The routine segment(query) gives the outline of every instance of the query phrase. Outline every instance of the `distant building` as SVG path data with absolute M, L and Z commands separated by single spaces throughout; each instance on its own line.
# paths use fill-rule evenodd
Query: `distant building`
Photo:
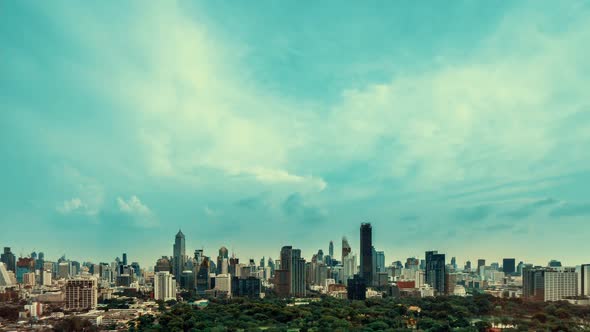
M 504 258 L 503 261 L 502 269 L 505 274 L 508 275 L 512 275 L 516 273 L 515 259 L 513 258 Z
M 427 251 L 425 254 L 426 267 L 425 271 L 425 275 L 426 283 L 430 285 L 439 295 L 445 294 L 445 275 L 446 269 L 445 256 L 444 254 L 440 254 L 436 251 Z
M 0 287 L 10 287 L 15 286 L 9 273 L 4 262 L 0 262 Z
M 365 279 L 366 283 L 370 285 L 373 281 L 373 273 L 374 269 L 373 264 L 373 255 L 372 232 L 372 227 L 370 223 L 362 223 L 360 229 L 360 276 Z
M 365 280 L 366 279 L 356 274 L 353 278 L 348 280 L 347 285 L 347 296 L 349 300 L 365 300 L 366 298 L 367 285 Z
M 82 278 L 70 279 L 66 281 L 65 294 L 66 292 L 65 301 L 65 309 L 79 311 L 83 310 L 96 309 L 97 305 L 97 280 L 93 277 L 88 278 Z
M 232 290 L 232 280 L 231 275 L 227 274 L 219 274 L 215 276 L 215 289 L 221 292 L 226 292 L 227 296 L 231 296 Z
M 563 300 L 568 297 L 576 296 L 578 291 L 577 286 L 578 278 L 574 268 L 567 267 L 558 269 L 549 267 L 545 268 L 541 267 L 532 268 L 528 267 L 523 269 L 523 297 L 528 300 L 545 301 L 558 301 Z
M 171 274 L 166 271 L 161 272 L 157 272 L 154 277 L 154 299 L 157 300 L 164 300 L 162 301 L 175 300 L 176 298 L 176 282 Z
M 590 297 L 590 264 L 584 264 L 580 266 L 579 281 L 579 295 L 583 296 L 587 296 Z
M 186 258 L 185 245 L 185 237 L 183 233 L 179 230 L 175 237 L 175 242 L 173 246 L 173 273 L 176 279 L 176 280 L 180 280 L 181 275 L 183 270 L 184 270 L 184 266 Z
M 253 277 L 244 278 L 232 277 L 232 284 L 231 289 L 232 297 L 241 297 L 256 298 L 260 298 L 261 290 L 261 280 L 257 278 Z
M 6 270 L 16 272 L 16 256 L 11 252 L 11 248 L 9 247 L 4 247 L 4 251 L 3 252 L 0 256 L 0 261 L 5 264 Z
M 159 259 L 158 259 L 154 268 L 154 272 L 172 272 L 172 266 L 168 257 L 164 256 L 163 256 Z
M 346 257 L 351 253 L 351 246 L 350 246 L 346 237 L 343 237 L 342 240 L 342 252 L 341 259 L 343 263 L 345 258 Z

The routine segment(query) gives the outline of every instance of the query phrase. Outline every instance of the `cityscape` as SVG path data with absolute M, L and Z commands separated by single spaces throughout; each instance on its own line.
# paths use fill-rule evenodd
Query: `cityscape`
M 590 308 L 590 263 L 564 267 L 559 260 L 552 260 L 542 266 L 506 257 L 498 262 L 488 262 L 484 259 L 468 260 L 460 267 L 455 256 L 447 259 L 446 254 L 427 250 L 423 257 L 411 257 L 390 262 L 373 241 L 373 228 L 370 222 L 362 222 L 359 231 L 360 248 L 352 248 L 345 235 L 336 246 L 332 240 L 310 256 L 305 256 L 301 249 L 286 245 L 277 250 L 277 257 L 241 258 L 222 246 L 217 252 L 197 248 L 192 256 L 187 248 L 185 235 L 180 229 L 175 236 L 170 256 L 166 255 L 154 259 L 153 266 L 140 266 L 124 253 L 110 262 L 80 262 L 70 260 L 63 256 L 56 260 L 46 259 L 43 252 L 34 252 L 24 257 L 16 257 L 9 247 L 4 247 L 0 267 L 0 305 L 13 311 L 0 321 L 0 327 L 21 329 L 50 327 L 62 320 L 74 317 L 83 318 L 96 327 L 127 328 L 131 322 L 145 315 L 156 315 L 163 307 L 184 301 L 201 309 L 207 307 L 210 301 L 244 298 L 261 300 L 267 298 L 288 300 L 299 306 L 327 297 L 343 300 L 358 301 L 387 298 L 471 297 L 478 294 L 485 294 L 496 298 L 519 299 L 529 302 L 550 302 L 565 301 L 571 304 Z M 406 323 L 407 327 L 416 326 L 416 321 Z M 497 327 L 514 327 L 508 323 Z M 120 307 L 112 307 L 113 303 L 121 303 Z
M 21 332 L 125 331 L 134 332 L 411 332 L 565 332 L 590 331 L 590 10 L 590 0 L 365 0 L 240 0 L 0 0 L 0 331 Z

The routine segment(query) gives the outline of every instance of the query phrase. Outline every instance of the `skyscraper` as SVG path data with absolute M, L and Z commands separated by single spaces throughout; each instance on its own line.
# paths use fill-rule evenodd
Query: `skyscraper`
M 305 272 L 305 259 L 301 257 L 301 249 L 293 249 L 291 255 L 292 260 L 291 267 L 291 286 L 290 295 L 293 296 L 303 297 L 306 295 Z
M 175 238 L 175 242 L 173 248 L 173 273 L 176 280 L 180 280 L 181 275 L 184 268 L 185 258 L 185 237 L 183 233 L 182 233 L 180 229 Z
M 484 259 L 478 259 L 477 264 L 477 270 L 479 274 L 480 268 L 481 267 L 486 265 L 486 260 Z
M 426 281 L 437 293 L 441 295 L 445 293 L 445 255 L 440 253 L 439 255 L 437 251 L 427 251 L 425 254 L 426 266 L 425 275 Z
M 373 283 L 373 260 L 372 253 L 373 249 L 372 240 L 372 227 L 370 223 L 362 223 L 360 229 L 360 276 L 365 280 L 365 284 L 370 285 Z
M 334 258 L 334 245 L 332 240 L 330 240 L 329 245 L 329 254 L 332 259 Z
M 375 268 L 376 272 L 386 272 L 385 261 L 384 251 L 375 251 L 375 260 L 376 264 Z
M 504 258 L 503 260 L 503 264 L 502 268 L 503 272 L 507 275 L 511 275 L 515 274 L 516 270 L 516 266 L 515 259 L 513 258 Z
M 343 237 L 342 240 L 342 252 L 341 259 L 343 263 L 345 258 L 351 251 L 351 246 L 350 246 L 346 237 Z
M 0 261 L 6 265 L 6 270 L 16 272 L 16 256 L 11 252 L 11 248 L 9 247 L 4 247 L 4 251 L 0 256 Z
M 222 246 L 219 250 L 217 260 L 216 270 L 217 274 L 219 274 L 223 273 L 222 268 L 223 270 L 224 260 L 228 265 L 227 260 L 229 259 L 228 250 L 225 246 Z M 227 273 L 227 271 L 224 272 Z

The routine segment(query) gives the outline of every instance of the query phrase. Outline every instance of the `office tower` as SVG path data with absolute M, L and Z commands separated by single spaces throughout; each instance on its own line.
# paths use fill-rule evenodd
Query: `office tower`
M 457 275 L 456 273 L 452 273 L 446 272 L 445 275 L 444 294 L 449 295 L 453 295 L 457 281 Z
M 13 283 L 12 278 L 11 278 L 5 263 L 4 262 L 0 262 L 0 287 L 8 287 L 15 286 Z
M 582 264 L 580 268 L 579 277 L 579 290 L 580 288 L 579 295 L 582 296 L 589 296 L 590 298 L 590 264 Z
M 343 265 L 343 276 L 342 278 L 345 284 L 348 282 L 348 279 L 352 279 L 355 274 L 357 274 L 357 259 L 356 255 L 350 253 L 344 258 Z
M 456 259 L 457 258 L 453 256 L 451 259 L 451 265 L 454 270 L 458 269 L 457 268 Z
M 44 253 L 39 251 L 37 259 L 35 261 L 35 269 L 37 270 L 41 270 L 43 269 L 44 261 Z
M 22 257 L 20 258 L 19 258 L 16 264 L 16 276 L 17 282 L 22 283 L 24 274 L 31 272 L 34 272 L 35 268 L 35 262 L 33 258 L 27 257 Z
M 179 281 L 180 287 L 181 289 L 188 290 L 190 291 L 194 289 L 195 284 L 195 280 L 194 273 L 192 270 L 184 270 L 181 275 L 181 280 Z
M 292 260 L 291 267 L 291 286 L 290 295 L 298 297 L 306 297 L 305 268 L 305 259 L 301 257 L 301 249 L 293 249 L 291 256 Z
M 81 269 L 81 266 L 79 262 L 75 261 L 71 261 L 71 264 L 70 269 L 71 267 L 70 274 L 71 276 L 75 276 L 79 274 Z
M 343 237 L 342 240 L 342 252 L 341 259 L 343 263 L 345 258 L 348 254 L 352 253 L 351 252 L 351 246 L 350 246 L 346 237 Z
M 515 263 L 515 259 L 513 258 L 504 258 L 503 261 L 502 269 L 505 274 L 507 275 L 511 275 L 515 274 L 516 270 Z
M 524 262 L 520 261 L 518 265 L 517 264 L 516 274 L 522 276 L 523 272 L 523 269 L 525 265 Z
M 229 259 L 228 250 L 225 246 L 223 246 L 219 249 L 218 253 L 216 269 L 216 273 L 219 274 L 223 273 L 222 272 L 221 270 L 222 270 L 223 261 Z
M 198 294 L 204 294 L 205 290 L 211 289 L 210 270 L 210 262 L 209 257 L 205 256 L 202 260 L 201 264 L 199 265 L 198 270 L 196 274 L 196 289 Z
M 67 261 L 63 262 L 60 262 L 58 265 L 57 274 L 58 278 L 65 279 L 69 278 L 70 277 L 71 267 L 71 263 Z
M 359 300 L 363 301 L 366 299 L 366 295 L 367 285 L 364 278 L 358 275 L 354 275 L 354 277 L 348 280 L 347 287 L 347 298 L 350 300 Z
M 176 279 L 176 280 L 180 280 L 181 273 L 184 269 L 185 259 L 185 237 L 183 233 L 179 230 L 175 237 L 175 242 L 173 248 L 173 273 Z
M 131 266 L 132 270 L 133 268 L 134 276 L 135 278 L 139 278 L 141 275 L 141 271 L 140 266 L 138 262 L 132 262 L 130 266 Z
M 561 267 L 562 265 L 560 261 L 554 260 L 550 260 L 552 261 L 549 261 L 547 266 L 550 267 L 556 268 L 557 267 Z
M 127 256 L 127 255 L 128 254 L 124 253 L 122 255 L 123 259 L 122 257 L 122 265 L 124 266 L 128 265 Z
M 420 265 L 419 259 L 412 257 L 410 257 L 406 259 L 406 263 L 404 265 L 405 269 L 414 270 L 414 271 L 419 269 L 419 263 Z
M 31 287 L 35 286 L 36 282 L 36 277 L 34 272 L 27 272 L 29 273 L 24 273 L 22 277 L 23 279 L 22 281 L 23 285 L 27 286 L 31 286 Z
M 0 261 L 5 264 L 6 270 L 16 272 L 16 256 L 11 252 L 11 248 L 9 247 L 4 247 L 4 251 L 0 256 Z
M 257 278 L 253 277 L 242 278 L 236 277 L 232 277 L 231 287 L 231 291 L 232 297 L 241 297 L 256 298 L 260 298 L 261 290 L 261 280 Z
M 267 264 L 269 268 L 270 266 L 270 275 L 273 276 L 274 276 L 275 266 L 275 264 L 271 257 L 268 258 L 268 262 Z
M 484 259 L 478 259 L 477 266 L 477 270 L 479 274 L 479 272 L 481 267 L 486 265 L 486 260 Z
M 317 255 L 317 257 L 318 261 L 325 262 L 324 254 L 322 249 L 319 249 Z
M 440 254 L 436 251 L 427 251 L 425 255 L 426 265 L 426 269 L 425 273 L 426 281 L 439 295 L 445 294 L 445 263 L 445 254 Z
M 154 299 L 166 301 L 171 300 L 176 300 L 176 282 L 173 276 L 167 271 L 160 271 L 155 274 L 154 279 Z
M 329 243 L 329 254 L 331 258 L 334 258 L 334 245 L 332 239 Z
M 382 251 L 376 251 L 375 254 L 376 272 L 386 272 L 385 259 L 384 252 Z M 401 261 L 400 264 L 401 266 Z
M 373 260 L 372 253 L 373 255 L 372 234 L 372 228 L 370 223 L 362 223 L 360 229 L 360 275 L 365 281 L 365 285 L 371 285 L 373 281 Z
M 88 278 L 79 278 L 66 280 L 66 296 L 65 309 L 78 311 L 82 310 L 93 309 L 97 308 L 97 280 L 93 277 Z
M 221 292 L 226 292 L 227 296 L 231 296 L 232 292 L 232 280 L 230 275 L 228 274 L 219 274 L 215 276 L 215 289 Z
M 578 278 L 574 268 L 566 267 L 563 268 L 539 267 L 534 268 L 526 266 L 523 270 L 523 298 L 530 300 L 543 301 L 559 301 L 569 297 L 576 296 L 578 291 L 577 286 Z
M 263 269 L 265 268 L 265 265 L 266 261 L 264 256 L 263 256 L 260 261 L 260 263 L 259 267 Z

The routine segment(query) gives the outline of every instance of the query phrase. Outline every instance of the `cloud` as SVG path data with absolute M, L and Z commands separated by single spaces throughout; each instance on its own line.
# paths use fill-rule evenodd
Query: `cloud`
M 316 206 L 309 204 L 304 200 L 303 196 L 299 193 L 291 193 L 285 200 L 282 205 L 282 210 L 286 216 L 299 222 L 312 223 L 318 223 L 324 221 L 326 217 L 326 212 L 320 208 Z
M 234 203 L 235 206 L 246 209 L 255 210 L 263 209 L 269 206 L 269 202 L 267 201 L 268 197 L 268 193 L 264 193 L 258 196 L 248 197 L 239 200 Z
M 117 202 L 120 212 L 132 218 L 136 226 L 143 227 L 153 227 L 158 225 L 158 222 L 150 208 L 146 205 L 142 203 L 140 199 L 137 196 L 133 195 L 127 200 L 120 197 L 117 198 Z
M 550 216 L 555 217 L 569 217 L 586 216 L 590 215 L 590 203 L 565 203 L 555 208 L 550 212 Z
M 553 205 L 558 203 L 558 201 L 552 198 L 543 199 L 528 203 L 518 208 L 509 211 L 500 215 L 514 219 L 522 219 L 528 217 L 539 209 L 548 206 Z
M 67 200 L 63 201 L 63 203 L 56 206 L 56 210 L 61 213 L 63 214 L 67 214 L 78 211 L 85 210 L 87 205 L 83 203 L 80 198 L 72 198 L 71 200 Z
M 468 222 L 473 222 L 480 221 L 487 218 L 492 213 L 493 209 L 490 205 L 480 205 L 474 207 L 462 208 L 456 209 L 454 213 L 455 218 L 461 221 Z

